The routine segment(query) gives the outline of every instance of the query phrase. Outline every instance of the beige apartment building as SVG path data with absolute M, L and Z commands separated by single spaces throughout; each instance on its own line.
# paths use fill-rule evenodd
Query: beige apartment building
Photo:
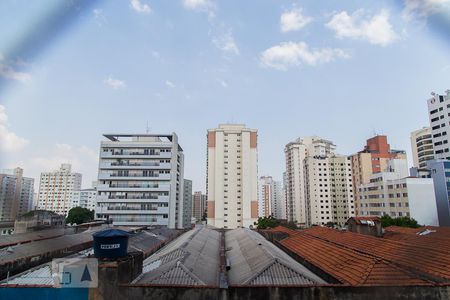
M 307 216 L 307 220 L 306 224 L 308 227 L 312 225 L 325 225 L 328 223 L 333 223 L 339 226 L 344 226 L 349 217 L 355 216 L 355 210 L 353 194 L 351 159 L 350 157 L 335 155 L 328 157 L 307 157 L 304 162 L 305 166 L 306 206 Z
M 305 177 L 304 169 L 305 167 L 304 162 L 307 157 L 327 157 L 333 154 L 335 150 L 335 146 L 332 142 L 313 135 L 312 137 L 306 137 L 298 138 L 294 141 L 287 144 L 284 149 L 286 162 L 286 170 L 284 178 L 286 203 L 287 209 L 287 220 L 295 222 L 300 225 L 303 226 L 307 225 L 308 216 L 307 211 Z
M 70 164 L 62 164 L 58 170 L 50 172 L 45 172 L 41 173 L 40 179 L 38 199 L 38 208 L 41 210 L 49 210 L 61 215 L 66 215 L 72 206 L 72 200 L 73 192 L 81 189 L 82 175 L 79 173 L 72 173 Z
M 258 187 L 257 176 L 257 130 L 246 128 L 244 124 L 220 124 L 218 128 L 208 130 L 207 135 L 207 223 L 218 228 L 234 228 L 254 226 L 258 216 L 258 200 L 257 191 Z
M 432 131 L 431 127 L 424 127 L 424 128 L 411 132 L 411 147 L 414 167 L 421 169 L 427 168 L 427 161 L 433 159 L 434 159 L 434 149 L 432 137 Z
M 399 150 L 391 150 L 390 146 L 387 141 L 387 136 L 383 135 L 377 135 L 367 140 L 366 145 L 363 150 L 351 156 L 354 192 L 354 198 L 356 202 L 359 202 L 360 196 L 358 187 L 362 184 L 369 183 L 372 175 L 386 169 L 390 160 L 394 158 L 397 159 L 402 159 L 406 161 L 406 152 Z M 359 207 L 357 204 L 357 211 Z

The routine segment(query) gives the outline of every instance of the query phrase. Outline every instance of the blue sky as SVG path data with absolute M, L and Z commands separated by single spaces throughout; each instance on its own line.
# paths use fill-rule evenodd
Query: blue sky
M 410 150 L 409 133 L 428 124 L 426 101 L 432 91 L 441 93 L 450 88 L 450 0 L 362 1 L 219 1 L 197 0 L 163 1 L 145 0 L 135 1 L 34 1 L 4 0 L 0 5 L 0 169 L 22 166 L 26 175 L 38 178 L 40 172 L 54 169 L 62 162 L 72 162 L 74 170 L 83 173 L 83 187 L 89 187 L 97 172 L 99 144 L 103 133 L 145 133 L 147 121 L 151 132 L 160 133 L 176 132 L 185 151 L 185 177 L 193 180 L 194 190 L 205 190 L 206 130 L 227 122 L 243 123 L 259 130 L 259 175 L 271 175 L 280 180 L 284 169 L 284 145 L 299 136 L 318 135 L 334 141 L 340 154 L 351 154 L 359 150 L 374 133 L 387 134 L 392 148 Z

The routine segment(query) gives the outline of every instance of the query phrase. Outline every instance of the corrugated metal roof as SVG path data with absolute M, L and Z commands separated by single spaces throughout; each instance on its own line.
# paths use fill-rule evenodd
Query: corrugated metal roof
M 1 282 L 0 285 L 5 285 L 9 284 L 14 285 L 36 285 L 53 286 L 52 269 L 50 264 L 44 264 L 34 268 L 30 269 L 23 273 L 8 280 Z
M 55 229 L 49 229 L 31 232 L 15 234 L 11 235 L 2 235 L 0 242 L 0 248 L 6 247 L 17 244 L 46 239 L 52 238 L 64 235 L 66 229 L 62 228 L 57 228 Z
M 136 283 L 174 285 L 202 285 L 217 286 L 219 275 L 219 255 L 220 233 L 214 230 L 207 228 L 197 228 L 186 233 L 181 236 L 144 261 L 143 274 L 134 281 Z
M 290 257 L 280 249 L 268 241 L 258 233 L 248 229 L 241 228 L 229 231 L 225 233 L 227 256 L 231 267 L 227 274 L 231 285 L 306 285 L 326 282 Z

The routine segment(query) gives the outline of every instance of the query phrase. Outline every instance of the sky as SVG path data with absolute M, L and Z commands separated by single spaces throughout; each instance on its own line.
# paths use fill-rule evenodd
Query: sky
M 34 177 L 37 191 L 40 172 L 55 170 L 62 163 L 72 163 L 72 169 L 83 174 L 83 187 L 88 188 L 97 176 L 99 146 L 104 133 L 146 133 L 147 127 L 151 133 L 177 133 L 185 155 L 185 178 L 193 180 L 193 189 L 205 191 L 206 157 L 206 131 L 223 123 L 241 123 L 258 130 L 258 173 L 281 180 L 285 168 L 284 145 L 298 137 L 316 135 L 334 141 L 339 154 L 349 155 L 363 149 L 366 140 L 376 134 L 386 134 L 392 148 L 406 150 L 411 165 L 410 132 L 429 125 L 426 102 L 432 92 L 443 94 L 450 86 L 450 0 L 305 1 L 257 0 L 179 0 L 167 1 L 145 0 L 118 1 L 2 0 L 0 4 L 0 169 L 23 167 L 25 176 Z

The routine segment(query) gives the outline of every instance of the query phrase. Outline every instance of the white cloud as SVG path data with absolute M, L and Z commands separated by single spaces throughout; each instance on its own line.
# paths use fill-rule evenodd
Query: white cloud
M 207 0 L 183 0 L 183 6 L 187 9 L 195 10 L 196 9 L 207 9 L 212 7 L 213 5 L 211 1 Z
M 218 78 L 217 81 L 222 87 L 227 88 L 228 86 L 228 84 L 225 80 Z
M 450 0 L 404 0 L 404 8 L 402 12 L 402 17 L 408 20 L 415 18 L 425 18 L 433 14 L 443 12 L 448 12 L 450 8 Z
M 373 44 L 384 46 L 390 44 L 398 39 L 397 35 L 394 31 L 389 21 L 389 12 L 383 9 L 380 12 L 369 19 L 363 19 L 363 10 L 359 10 L 350 15 L 345 11 L 334 14 L 331 20 L 325 26 L 333 30 L 334 30 L 337 38 L 349 38 L 366 40 Z
M 302 13 L 302 8 L 293 7 L 290 11 L 286 11 L 281 15 L 280 20 L 281 30 L 282 32 L 295 31 L 302 29 L 304 27 L 313 20 L 313 18 L 306 16 L 305 17 Z
M 260 62 L 264 67 L 268 67 L 284 71 L 291 67 L 296 67 L 305 64 L 313 66 L 318 64 L 330 62 L 338 58 L 347 58 L 351 56 L 345 51 L 338 48 L 332 48 L 310 49 L 306 43 L 302 42 L 297 43 L 291 42 L 285 42 L 263 51 L 260 56 Z
M 151 12 L 152 11 L 150 6 L 148 4 L 144 4 L 139 1 L 141 0 L 130 0 L 130 7 L 135 11 L 139 13 L 147 13 L 147 14 Z
M 21 137 L 18 137 L 15 133 L 10 131 L 8 127 L 8 118 L 5 107 L 2 105 L 0 105 L 0 151 L 7 152 L 11 152 L 18 151 L 24 148 L 29 142 L 29 141 Z
M 102 9 L 93 9 L 92 13 L 93 11 L 94 18 L 99 26 L 101 26 L 108 22 L 107 21 Z
M 239 55 L 240 53 L 239 49 L 237 45 L 231 32 L 232 31 L 228 31 L 228 32 L 222 35 L 217 37 L 217 36 L 212 39 L 212 42 L 217 48 L 226 53 L 230 53 L 232 54 Z
M 175 88 L 176 87 L 174 83 L 168 80 L 166 80 L 165 84 L 170 88 Z
M 0 64 L 0 76 L 6 78 L 22 82 L 22 83 L 26 83 L 30 81 L 31 81 L 31 76 L 29 73 L 23 72 L 15 71 L 12 67 Z
M 108 85 L 114 89 L 121 89 L 126 87 L 126 83 L 124 81 L 117 79 L 115 79 L 110 76 L 102 82 Z

